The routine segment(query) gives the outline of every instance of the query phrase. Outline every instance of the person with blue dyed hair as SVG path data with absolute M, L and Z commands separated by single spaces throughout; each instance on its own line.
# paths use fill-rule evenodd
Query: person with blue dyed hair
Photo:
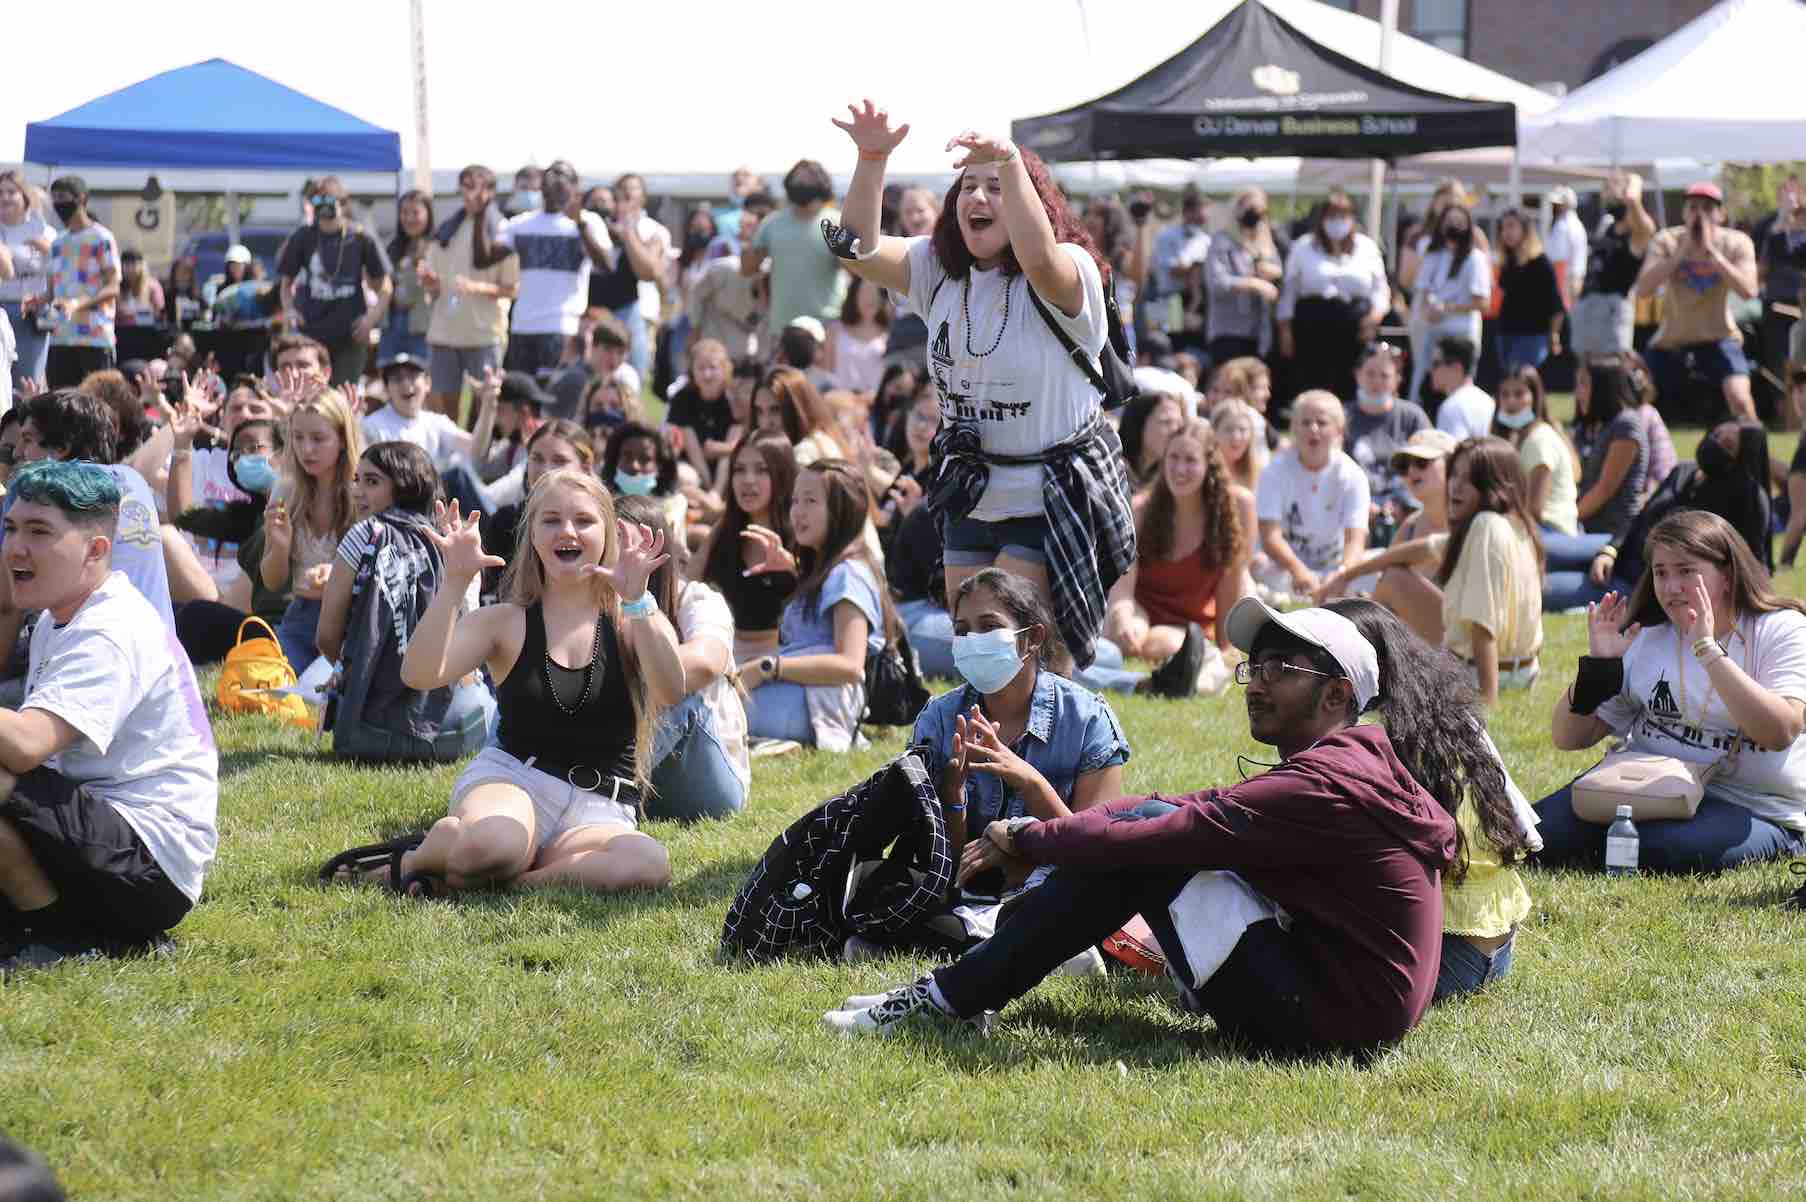
M 21 609 L 41 612 L 32 630 L 23 701 L 16 710 L 0 708 L 0 975 L 67 959 L 146 950 L 160 943 L 200 897 L 202 877 L 217 848 L 217 753 L 193 671 L 172 630 L 138 589 L 113 566 L 113 549 L 130 496 L 107 466 L 79 461 L 42 460 L 22 466 L 11 482 L 0 554 L 12 597 Z

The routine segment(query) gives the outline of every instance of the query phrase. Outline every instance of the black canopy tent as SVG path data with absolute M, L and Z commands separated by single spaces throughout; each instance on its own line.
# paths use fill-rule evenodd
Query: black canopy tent
M 1246 0 L 1189 46 L 1137 79 L 1103 97 L 1057 113 L 1012 122 L 1012 139 L 1053 162 L 1111 159 L 1287 156 L 1392 159 L 1413 154 L 1517 144 L 1516 109 L 1513 104 L 1462 99 L 1405 84 L 1311 39 L 1256 0 Z

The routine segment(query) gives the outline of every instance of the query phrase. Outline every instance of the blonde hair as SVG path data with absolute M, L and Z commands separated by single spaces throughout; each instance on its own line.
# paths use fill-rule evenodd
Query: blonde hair
M 1250 186 L 1237 192 L 1232 199 L 1232 210 L 1239 217 L 1232 235 L 1236 238 L 1268 255 L 1277 255 L 1277 248 L 1272 234 L 1270 221 L 1264 221 L 1252 231 L 1245 230 L 1239 223 L 1240 214 L 1248 208 L 1256 204 L 1264 210 L 1268 207 L 1268 197 L 1262 188 Z
M 289 437 L 286 445 L 282 478 L 282 496 L 298 513 L 298 520 L 305 525 L 322 485 L 303 469 L 298 458 L 297 441 L 292 435 L 294 420 L 305 413 L 317 416 L 333 428 L 342 442 L 339 458 L 334 466 L 333 527 L 331 534 L 342 538 L 352 523 L 354 514 L 350 493 L 350 483 L 364 449 L 361 424 L 349 407 L 342 393 L 335 389 L 322 388 L 297 404 L 288 418 Z
M 505 600 L 526 609 L 544 600 L 546 585 L 544 565 L 532 541 L 532 532 L 551 495 L 562 488 L 573 491 L 595 503 L 604 528 L 603 566 L 612 566 L 618 560 L 620 549 L 619 527 L 613 497 L 592 473 L 563 467 L 546 473 L 536 482 L 526 500 L 516 532 L 512 555 L 499 589 Z M 599 612 L 616 632 L 628 689 L 636 715 L 635 784 L 643 796 L 650 797 L 650 758 L 655 732 L 655 717 L 636 655 L 622 631 L 621 599 L 604 577 L 592 576 L 592 594 Z
M 1297 421 L 1300 408 L 1308 403 L 1322 406 L 1341 434 L 1346 434 L 1347 415 L 1342 403 L 1335 394 L 1323 389 L 1311 389 L 1301 393 L 1294 399 L 1292 407 L 1293 420 Z
M 1248 425 L 1250 433 L 1248 450 L 1238 463 L 1230 463 L 1225 455 L 1225 464 L 1232 480 L 1252 490 L 1257 486 L 1259 477 L 1269 461 L 1270 453 L 1264 434 L 1264 418 L 1242 398 L 1231 397 L 1218 403 L 1209 414 L 1209 421 L 1216 432 L 1219 444 L 1226 424 L 1241 420 Z
M 1497 251 L 1499 261 L 1503 263 L 1508 260 L 1516 266 L 1523 266 L 1545 253 L 1545 248 L 1535 225 L 1520 209 L 1509 209 L 1499 216 L 1500 234 Z M 1515 250 L 1507 250 L 1504 245 L 1502 231 L 1503 224 L 1507 219 L 1516 221 L 1522 231 L 1522 236 Z

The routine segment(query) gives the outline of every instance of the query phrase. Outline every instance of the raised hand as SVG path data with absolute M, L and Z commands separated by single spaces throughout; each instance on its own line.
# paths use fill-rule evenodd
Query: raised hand
M 435 504 L 434 524 L 425 532 L 440 550 L 447 579 L 461 581 L 456 587 L 461 591 L 470 579 L 487 569 L 507 566 L 504 559 L 487 553 L 483 548 L 480 527 L 480 514 L 473 512 L 467 516 L 461 515 L 459 503 L 455 499 L 448 509 L 442 502 Z
M 1701 638 L 1715 637 L 1715 617 L 1713 605 L 1702 575 L 1696 573 L 1690 585 L 1686 627 L 1679 632 L 1684 642 L 1692 643 Z
M 1610 592 L 1598 602 L 1588 606 L 1589 655 L 1603 658 L 1622 658 L 1642 629 L 1640 623 L 1631 623 L 1627 628 L 1619 629 L 1630 615 L 1628 600 L 1616 592 Z
M 607 582 L 623 601 L 634 601 L 645 595 L 650 576 L 671 557 L 665 552 L 666 540 L 663 530 L 655 532 L 642 525 L 620 520 L 618 524 L 620 546 L 614 565 L 597 564 L 584 566 L 583 573 L 586 577 L 599 577 Z
M 186 450 L 192 449 L 196 438 L 204 423 L 198 407 L 185 400 L 183 404 L 176 408 L 167 420 L 175 448 Z
M 861 152 L 876 155 L 888 155 L 907 136 L 910 127 L 907 123 L 892 129 L 887 111 L 877 108 L 868 97 L 863 102 L 863 107 L 851 104 L 847 106 L 852 120 L 844 122 L 835 118 L 830 118 L 833 124 L 847 133 Z
M 740 537 L 754 542 L 761 554 L 760 560 L 743 570 L 743 576 L 754 576 L 777 572 L 795 572 L 797 568 L 796 558 L 783 546 L 782 537 L 771 529 L 754 524 L 742 531 Z
M 266 507 L 264 515 L 264 525 L 266 545 L 277 550 L 279 554 L 286 554 L 292 545 L 292 522 L 285 504 L 280 500 L 271 500 Z
M 897 511 L 901 516 L 906 516 L 913 512 L 923 499 L 923 490 L 921 485 L 913 476 L 903 475 L 897 478 L 892 487 L 891 492 L 896 502 Z
M 986 772 L 998 778 L 1019 792 L 1029 779 L 1040 774 L 1002 741 L 997 726 L 979 716 L 974 729 L 976 738 L 967 749 L 968 767 L 970 771 Z
M 360 386 L 355 382 L 347 382 L 339 386 L 339 390 L 348 407 L 351 414 L 357 418 L 361 418 L 364 413 L 363 399 Z
M 965 156 L 953 164 L 955 170 L 977 165 L 1006 161 L 1017 156 L 1017 146 L 1007 138 L 967 130 L 949 140 L 945 148 L 949 152 L 962 147 L 966 152 Z
M 305 399 L 309 382 L 307 374 L 298 369 L 290 367 L 279 371 L 276 382 L 278 399 L 291 408 Z

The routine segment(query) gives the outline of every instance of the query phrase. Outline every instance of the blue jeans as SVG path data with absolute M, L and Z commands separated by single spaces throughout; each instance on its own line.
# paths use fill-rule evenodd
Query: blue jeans
M 1539 367 L 1547 358 L 1549 353 L 1549 337 L 1545 334 L 1500 334 L 1495 337 L 1501 373 L 1506 373 L 1523 366 Z
M 1693 818 L 1686 820 L 1649 820 L 1637 823 L 1640 839 L 1639 866 L 1642 871 L 1658 873 L 1712 872 L 1801 852 L 1801 835 L 1707 792 Z M 1545 866 L 1603 869 L 1606 827 L 1580 819 L 1573 813 L 1571 784 L 1536 803 L 1544 846 L 1536 859 Z
M 959 679 L 952 656 L 953 622 L 951 615 L 932 600 L 920 599 L 899 603 L 896 607 L 900 619 L 906 628 L 911 646 L 917 655 L 923 676 Z
M 409 315 L 407 311 L 393 311 L 388 317 L 382 330 L 378 348 L 378 365 L 386 362 L 396 354 L 405 352 L 424 366 L 430 367 L 431 351 L 425 334 L 413 334 L 408 331 Z
M 322 608 L 321 601 L 293 598 L 276 629 L 278 641 L 291 666 L 297 674 L 304 672 L 319 655 L 316 642 L 318 625 Z
M 1089 667 L 1075 670 L 1073 680 L 1091 689 L 1132 693 L 1148 674 L 1124 668 L 1124 657 L 1120 647 L 1110 640 L 1101 637 L 1096 641 L 1095 659 Z
M 1515 931 L 1506 942 L 1489 954 L 1460 936 L 1446 933 L 1442 936 L 1441 964 L 1432 1003 L 1477 992 L 1490 982 L 1503 978 L 1510 969 L 1515 941 Z
M 20 304 L 16 302 L 0 303 L 10 323 L 16 344 L 17 359 L 12 368 L 15 385 L 26 378 L 40 380 L 45 376 L 49 341 L 49 334 L 38 332 L 33 322 L 23 316 Z
M 1595 584 L 1589 576 L 1590 564 L 1611 540 L 1611 535 L 1585 533 L 1569 535 L 1544 525 L 1541 530 L 1547 566 L 1543 587 L 1544 596 L 1543 607 L 1546 612 L 1563 612 L 1597 602 L 1609 591 L 1615 590 L 1627 596 L 1633 586 L 1615 578 L 1605 588 Z
M 684 821 L 730 817 L 744 809 L 747 793 L 716 733 L 713 714 L 699 694 L 692 694 L 680 704 L 662 713 L 655 734 L 651 782 L 654 792 L 644 806 L 649 817 Z
M 626 327 L 630 337 L 628 360 L 639 375 L 642 383 L 649 381 L 652 351 L 647 324 L 642 315 L 640 304 L 637 300 L 612 311 L 614 316 Z
M 771 681 L 752 689 L 747 698 L 748 729 L 750 737 L 789 740 L 808 746 L 815 743 L 815 735 L 809 713 L 806 687 L 790 681 Z

